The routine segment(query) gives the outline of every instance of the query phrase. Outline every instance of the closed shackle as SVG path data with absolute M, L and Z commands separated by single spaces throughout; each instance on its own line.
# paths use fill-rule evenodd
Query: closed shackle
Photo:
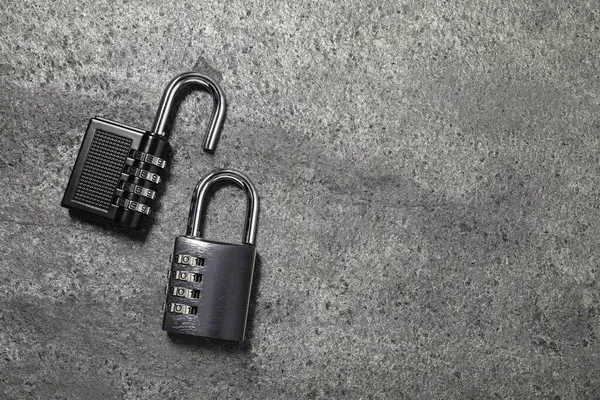
M 225 114 L 225 96 L 221 88 L 214 80 L 207 76 L 194 72 L 188 72 L 177 76 L 168 84 L 163 93 L 152 128 L 152 133 L 161 136 L 165 136 L 165 129 L 175 96 L 184 86 L 191 85 L 198 86 L 209 93 L 213 99 L 213 106 L 211 119 L 205 135 L 203 146 L 206 151 L 214 151 L 219 139 L 219 132 L 224 120 Z
M 198 237 L 202 226 L 201 214 L 206 205 L 207 194 L 213 185 L 219 183 L 233 183 L 239 186 L 246 192 L 247 198 L 247 205 L 245 227 L 245 231 L 243 243 L 254 246 L 255 244 L 257 228 L 259 203 L 259 198 L 256 189 L 247 176 L 237 170 L 229 169 L 220 169 L 210 173 L 199 182 L 196 186 L 192 197 L 188 222 L 186 233 L 187 236 Z

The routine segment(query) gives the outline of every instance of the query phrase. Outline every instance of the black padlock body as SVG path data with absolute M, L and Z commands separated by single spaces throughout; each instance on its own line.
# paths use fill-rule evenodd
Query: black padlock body
M 135 229 L 139 228 L 144 218 L 149 215 L 156 200 L 156 191 L 164 173 L 167 159 L 170 153 L 170 147 L 164 138 L 143 130 L 120 123 L 97 117 L 91 118 L 61 204 L 64 207 L 106 219 Z
M 235 341 L 244 341 L 256 252 L 256 248 L 250 245 L 221 243 L 188 236 L 178 236 L 175 241 L 163 320 L 163 330 L 174 333 Z

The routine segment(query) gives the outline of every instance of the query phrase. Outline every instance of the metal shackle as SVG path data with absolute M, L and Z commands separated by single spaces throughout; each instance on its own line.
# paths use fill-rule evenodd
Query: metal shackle
M 200 181 L 196 186 L 192 197 L 188 222 L 186 233 L 187 236 L 198 237 L 202 224 L 201 217 L 202 211 L 206 205 L 206 195 L 213 184 L 220 183 L 233 183 L 244 189 L 247 195 L 247 205 L 245 227 L 245 232 L 243 242 L 244 244 L 255 245 L 258 218 L 259 198 L 256 189 L 247 176 L 237 170 L 229 169 L 219 169 L 210 173 Z
M 203 146 L 206 151 L 214 151 L 218 142 L 220 129 L 224 121 L 226 105 L 225 95 L 217 83 L 210 77 L 194 72 L 188 72 L 177 76 L 168 84 L 163 93 L 156 115 L 152 129 L 153 133 L 160 136 L 165 136 L 165 128 L 172 105 L 176 94 L 180 89 L 190 84 L 196 85 L 208 92 L 213 98 L 213 106 L 211 119 L 205 136 Z

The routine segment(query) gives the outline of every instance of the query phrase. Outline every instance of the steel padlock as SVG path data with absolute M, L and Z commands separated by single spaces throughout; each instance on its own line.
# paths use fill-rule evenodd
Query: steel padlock
M 185 86 L 196 85 L 210 93 L 213 98 L 213 107 L 212 114 L 203 145 L 204 151 L 214 151 L 219 138 L 219 132 L 225 116 L 225 97 L 219 85 L 209 77 L 191 71 L 175 77 L 167 86 L 163 93 L 152 129 L 147 131 L 99 117 L 91 118 L 61 204 L 64 207 L 106 219 L 135 229 L 139 228 L 145 216 L 149 215 L 153 207 L 159 183 L 164 179 L 164 172 L 170 152 L 170 146 L 165 137 L 165 128 L 174 99 L 178 91 Z
M 168 281 L 166 302 L 164 306 L 163 330 L 174 333 L 236 341 L 244 340 L 256 253 L 255 242 L 257 227 L 259 200 L 255 187 L 245 175 L 229 168 L 211 172 L 196 185 L 192 198 L 186 235 L 177 237 L 175 241 Z M 234 244 L 212 241 L 199 237 L 202 223 L 201 215 L 206 203 L 206 196 L 212 185 L 218 183 L 234 183 L 244 189 L 247 195 L 247 204 L 244 239 L 242 244 Z

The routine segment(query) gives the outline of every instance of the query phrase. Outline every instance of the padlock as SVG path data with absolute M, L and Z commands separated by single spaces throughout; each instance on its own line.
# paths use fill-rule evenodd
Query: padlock
M 195 188 L 192 199 L 186 235 L 176 237 L 171 261 L 171 268 L 168 276 L 167 297 L 164 307 L 163 330 L 173 333 L 235 341 L 244 341 L 256 253 L 255 242 L 257 227 L 259 200 L 255 187 L 249 179 L 241 173 L 230 169 L 215 170 L 201 180 Z M 212 185 L 218 183 L 234 183 L 244 189 L 247 195 L 247 204 L 244 239 L 242 244 L 234 244 L 211 241 L 200 237 L 201 227 L 201 215 L 206 203 L 206 195 Z
M 219 138 L 219 132 L 225 116 L 225 97 L 219 85 L 209 77 L 191 71 L 175 77 L 167 86 L 162 96 L 152 129 L 147 131 L 99 117 L 91 118 L 61 204 L 61 206 L 106 219 L 118 224 L 138 229 L 145 217 L 151 213 L 156 198 L 158 185 L 164 178 L 164 172 L 170 152 L 170 146 L 165 137 L 165 128 L 175 96 L 183 86 L 194 85 L 206 90 L 213 98 L 213 107 L 212 114 L 203 145 L 204 151 L 214 151 Z

